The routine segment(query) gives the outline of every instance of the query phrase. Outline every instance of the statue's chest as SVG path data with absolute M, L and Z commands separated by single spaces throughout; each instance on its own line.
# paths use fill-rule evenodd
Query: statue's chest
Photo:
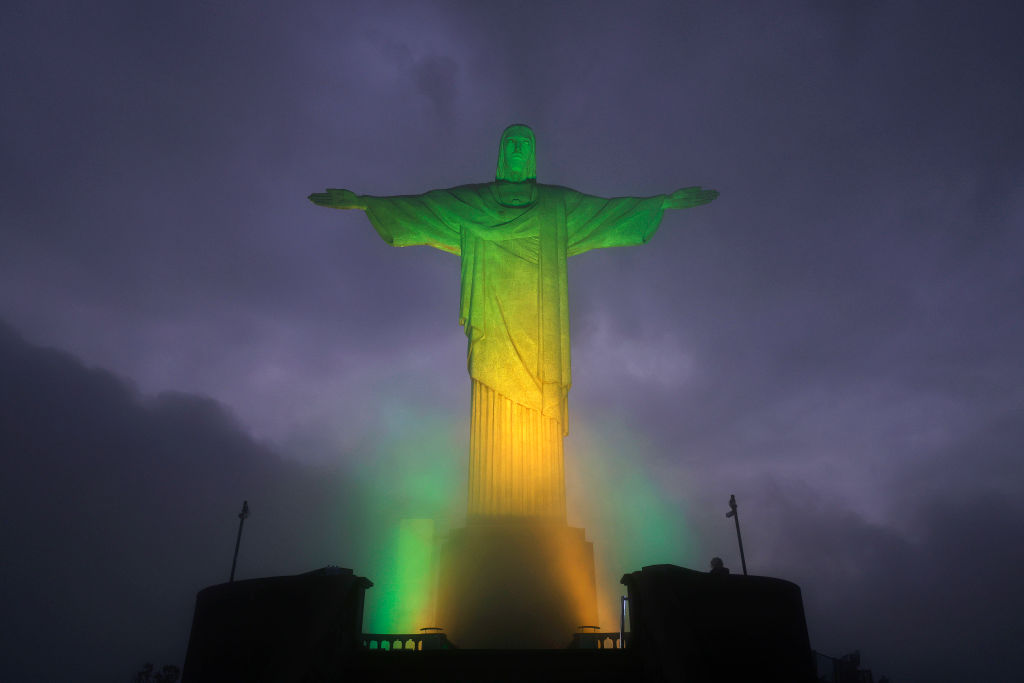
M 555 228 L 556 218 L 550 206 L 543 202 L 535 202 L 522 206 L 509 206 L 498 204 L 492 206 L 488 216 L 474 231 L 482 239 L 495 241 L 518 240 L 530 240 L 535 242 L 548 231 Z
M 537 264 L 542 245 L 547 237 L 556 233 L 558 220 L 555 203 L 551 202 L 541 193 L 526 187 L 505 187 L 500 189 L 495 188 L 486 207 L 463 232 L 466 238 L 477 245 L 475 249 L 487 253 L 489 263 L 504 258 Z M 523 205 L 514 205 L 514 201 L 523 201 Z M 472 250 L 474 245 L 468 244 L 464 245 Z M 520 263 L 512 266 L 518 268 L 524 264 Z
M 487 239 L 468 235 L 472 251 L 483 257 L 483 261 L 491 271 L 498 269 L 503 270 L 518 271 L 525 267 L 534 269 L 539 262 L 540 240 L 538 231 L 534 230 L 527 233 L 519 232 L 506 232 L 499 228 L 487 229 Z M 475 231 L 478 236 L 480 231 Z
M 536 202 L 539 196 L 538 190 L 535 184 L 531 183 L 498 183 L 492 186 L 492 196 L 501 206 L 510 208 L 525 207 Z

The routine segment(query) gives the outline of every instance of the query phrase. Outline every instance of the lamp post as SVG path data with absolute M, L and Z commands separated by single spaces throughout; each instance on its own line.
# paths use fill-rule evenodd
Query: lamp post
M 621 650 L 626 647 L 625 637 L 626 633 L 626 619 L 627 605 L 630 599 L 626 596 L 621 596 L 620 626 L 618 646 Z
M 247 500 L 243 502 L 242 510 L 238 515 L 240 520 L 234 553 L 231 571 L 228 583 L 233 582 L 236 568 L 237 560 L 244 522 L 249 515 Z
M 727 518 L 733 517 L 735 524 L 743 572 L 746 577 L 747 572 L 738 515 L 738 508 L 734 494 L 731 494 L 729 502 L 730 511 L 726 515 Z

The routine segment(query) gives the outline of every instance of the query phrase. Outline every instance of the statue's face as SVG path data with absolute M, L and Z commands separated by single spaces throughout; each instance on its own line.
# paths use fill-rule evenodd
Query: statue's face
M 532 139 L 524 132 L 516 130 L 512 130 L 504 137 L 503 142 L 505 160 L 509 170 L 516 174 L 522 174 L 528 162 L 532 157 L 534 152 Z
M 533 131 L 528 126 L 521 124 L 513 124 L 504 130 L 501 137 L 499 147 L 499 155 L 496 178 L 501 181 L 521 182 L 536 179 L 536 145 Z

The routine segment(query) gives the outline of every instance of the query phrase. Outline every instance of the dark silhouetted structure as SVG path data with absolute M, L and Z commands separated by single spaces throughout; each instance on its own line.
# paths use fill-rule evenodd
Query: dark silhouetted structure
M 742 571 L 745 576 L 748 574 L 746 565 L 738 514 L 738 507 L 734 493 L 730 498 L 729 502 L 730 512 L 726 513 L 726 517 L 734 519 L 737 537 L 741 560 Z
M 345 569 L 332 568 L 295 576 L 249 580 L 209 587 L 199 593 L 182 683 L 351 683 L 355 682 L 476 683 L 672 683 L 743 683 L 760 682 L 810 683 L 815 680 L 815 661 L 808 642 L 800 589 L 790 582 L 764 577 L 708 574 L 670 565 L 655 565 L 622 577 L 629 593 L 631 631 L 623 649 L 616 633 L 590 632 L 575 625 L 544 623 L 545 610 L 532 601 L 518 610 L 515 623 L 524 633 L 508 633 L 513 641 L 536 639 L 538 633 L 548 633 L 556 643 L 553 648 L 517 649 L 453 647 L 443 632 L 432 628 L 416 634 L 361 634 L 364 593 L 373 583 Z M 557 587 L 545 585 L 551 572 L 541 572 L 540 576 L 501 576 L 516 583 L 509 595 L 524 594 L 532 588 L 539 596 L 558 594 Z M 504 599 L 497 607 L 507 611 L 512 601 Z M 513 544 L 507 552 L 520 553 L 523 547 Z M 505 612 L 496 611 L 493 616 L 497 624 Z M 481 559 L 490 568 L 496 557 Z
M 283 683 L 337 679 L 340 663 L 346 655 L 360 649 L 365 590 L 373 585 L 368 579 L 354 575 L 351 569 L 330 567 L 301 575 L 246 580 L 212 586 L 199 591 L 183 673 L 183 683 L 224 683 L 232 681 Z
M 453 530 L 442 550 L 437 619 L 457 648 L 519 649 L 540 648 L 555 649 L 568 647 L 580 625 L 596 624 L 597 612 L 593 546 L 585 537 L 584 529 L 567 526 L 564 522 L 525 519 L 472 520 L 465 528 Z
M 831 657 L 815 651 L 815 666 L 818 680 L 830 683 L 873 683 L 874 677 L 871 669 L 860 669 L 861 659 L 859 649 L 838 658 Z M 882 676 L 877 683 L 888 683 L 888 677 Z
M 248 508 L 247 500 L 243 502 L 243 506 L 238 516 L 240 520 L 233 557 L 232 566 L 229 578 L 229 583 L 233 582 L 235 573 L 243 528 L 245 519 L 249 516 L 249 508 Z
M 689 683 L 780 681 L 799 683 L 815 681 L 814 663 L 808 637 L 800 588 L 791 582 L 767 577 L 730 575 L 718 576 L 670 565 L 656 565 L 622 576 L 629 594 L 631 633 L 628 647 L 643 662 L 645 681 L 685 681 Z

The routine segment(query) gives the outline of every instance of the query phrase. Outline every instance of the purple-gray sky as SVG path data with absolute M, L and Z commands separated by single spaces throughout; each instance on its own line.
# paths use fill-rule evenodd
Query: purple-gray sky
M 585 471 L 586 445 L 617 425 L 645 445 L 614 460 L 658 481 L 664 506 L 686 522 L 695 569 L 717 554 L 739 570 L 724 504 L 737 494 L 751 570 L 794 580 L 803 587 L 813 647 L 834 656 L 861 647 L 865 665 L 898 681 L 1017 680 L 1012 658 L 1024 629 L 1020 566 L 1024 556 L 1024 93 L 1020 11 L 1011 3 L 686 3 L 608 2 L 140 3 L 12 2 L 0 21 L 0 152 L 0 344 L 4 623 L 0 637 L 4 681 L 124 680 L 147 659 L 181 664 L 195 590 L 224 580 L 241 498 L 254 504 L 248 576 L 305 571 L 331 562 L 354 566 L 373 549 L 359 525 L 388 506 L 418 506 L 391 490 L 373 455 L 404 439 L 459 451 L 468 401 L 464 338 L 457 322 L 458 264 L 453 256 L 424 248 L 390 249 L 361 214 L 318 209 L 304 197 L 331 186 L 372 194 L 404 194 L 493 178 L 498 136 L 509 122 L 528 122 L 538 135 L 538 180 L 601 195 L 650 195 L 697 183 L 723 193 L 712 206 L 667 214 L 657 235 L 644 248 L 595 251 L 570 262 L 574 363 L 572 467 Z M 461 453 L 441 463 L 433 452 L 419 468 L 459 473 Z M 575 519 L 600 543 L 594 519 Z

